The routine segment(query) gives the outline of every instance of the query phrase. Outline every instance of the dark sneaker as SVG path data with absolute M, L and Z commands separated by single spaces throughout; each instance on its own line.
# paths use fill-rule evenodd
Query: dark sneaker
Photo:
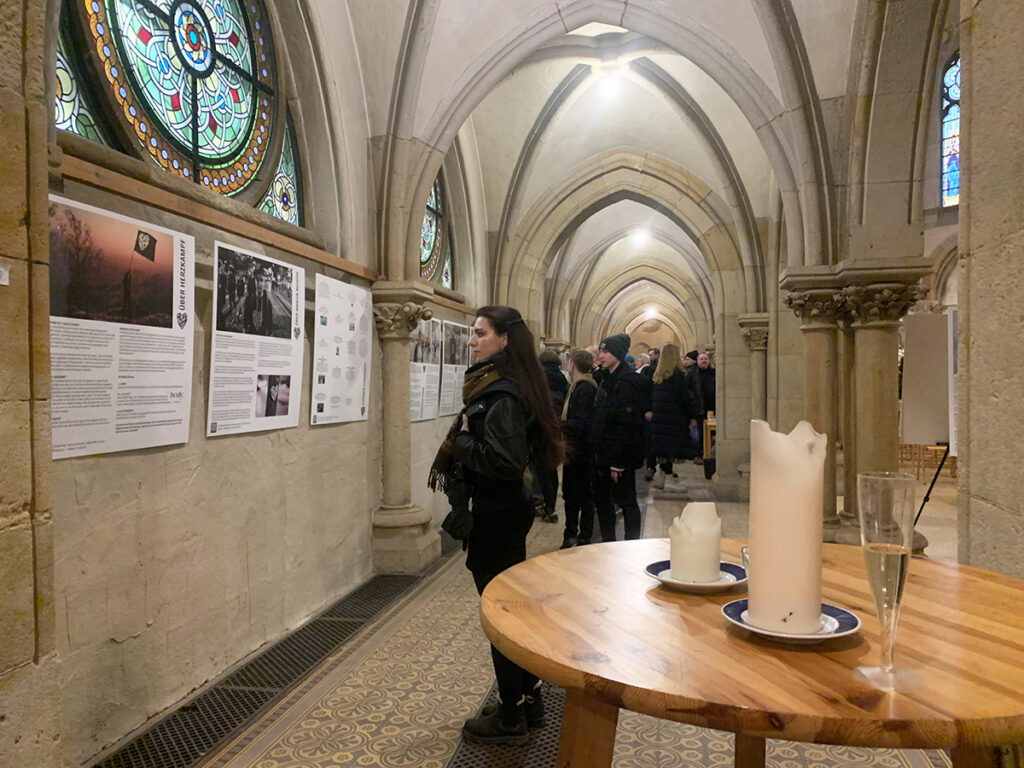
M 576 546 L 576 540 L 572 537 L 565 537 L 559 549 L 567 549 Z
M 525 709 L 526 719 L 528 727 L 532 729 L 543 727 L 546 722 L 543 700 L 538 690 L 533 696 L 526 696 Z M 481 711 L 481 716 L 489 716 L 494 714 L 498 709 L 499 704 L 488 704 Z
M 553 512 L 546 512 L 541 516 L 541 521 L 547 523 L 557 523 L 559 519 L 557 514 Z
M 463 737 L 470 742 L 491 745 L 526 745 L 529 741 L 529 733 L 523 706 L 508 707 L 502 704 L 497 706 L 485 708 L 480 717 L 470 719 L 465 722 L 462 731 Z
M 646 481 L 649 482 L 653 479 L 655 474 L 655 470 L 651 469 L 646 469 L 644 476 Z

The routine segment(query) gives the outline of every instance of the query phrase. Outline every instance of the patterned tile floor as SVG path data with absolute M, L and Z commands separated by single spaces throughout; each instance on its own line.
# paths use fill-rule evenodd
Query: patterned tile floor
M 554 766 L 557 752 L 557 721 L 536 732 L 529 749 L 506 747 L 480 748 L 460 745 L 460 724 L 474 714 L 489 694 L 493 681 L 487 644 L 478 619 L 478 599 L 460 554 L 425 580 L 419 589 L 312 673 L 291 695 L 203 763 L 205 768 L 347 768 L 351 766 L 398 768 L 505 768 Z M 620 714 L 613 768 L 691 768 L 732 765 L 732 734 L 686 726 L 624 711 Z M 950 764 L 942 752 L 871 750 L 769 741 L 767 760 L 769 768 L 944 768 Z M 683 503 L 661 495 L 647 511 L 645 528 L 647 535 L 663 536 L 665 521 L 678 514 Z M 555 549 L 561 541 L 561 525 L 536 523 L 527 544 L 531 556 Z M 679 483 L 700 486 L 703 481 L 696 467 L 681 467 Z M 725 535 L 742 535 L 741 510 L 736 509 Z M 561 690 L 545 691 L 554 714 L 560 707 Z

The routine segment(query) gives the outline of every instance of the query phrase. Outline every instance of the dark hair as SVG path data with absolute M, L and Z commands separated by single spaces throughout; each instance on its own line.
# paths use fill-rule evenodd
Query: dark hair
M 534 337 L 517 309 L 500 305 L 489 305 L 478 309 L 475 316 L 487 318 L 496 333 L 507 337 L 507 345 L 503 352 L 491 358 L 499 374 L 517 384 L 524 404 L 529 415 L 533 417 L 540 431 L 543 465 L 548 469 L 555 469 L 563 462 L 565 453 L 564 444 L 561 437 L 559 419 L 555 413 L 547 380 L 538 359 Z
M 585 349 L 574 349 L 569 356 L 569 361 L 572 363 L 576 370 L 582 373 L 588 373 L 593 369 L 594 358 L 592 354 Z
M 543 364 L 560 364 L 560 356 L 552 350 L 546 349 L 539 354 L 539 362 Z

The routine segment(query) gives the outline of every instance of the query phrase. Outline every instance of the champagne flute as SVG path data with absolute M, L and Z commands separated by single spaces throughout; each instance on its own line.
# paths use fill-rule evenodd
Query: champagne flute
M 897 668 L 894 663 L 895 640 L 904 585 L 912 547 L 913 535 L 915 478 L 907 474 L 875 472 L 858 474 L 858 513 L 868 581 L 876 606 L 881 628 L 882 663 L 878 666 L 855 667 L 854 674 L 873 687 L 888 691 L 907 691 L 923 686 L 923 680 L 911 670 Z

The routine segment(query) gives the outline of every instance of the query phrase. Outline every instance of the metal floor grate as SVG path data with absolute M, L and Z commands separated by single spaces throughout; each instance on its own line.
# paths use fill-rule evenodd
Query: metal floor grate
M 223 680 L 195 697 L 130 741 L 101 762 L 95 764 L 93 768 L 187 768 L 205 756 L 211 749 L 249 721 L 315 667 L 334 653 L 364 626 L 379 616 L 422 579 L 420 575 L 378 575 L 359 587 L 302 627 L 255 656 Z
M 533 768 L 554 768 L 557 760 L 565 699 L 565 690 L 559 687 L 545 685 L 542 691 L 546 723 L 543 727 L 530 730 L 530 742 L 522 746 L 492 746 L 476 744 L 463 739 L 445 768 L 519 768 L 524 765 Z M 493 685 L 484 704 L 496 704 L 498 700 L 497 686 Z

